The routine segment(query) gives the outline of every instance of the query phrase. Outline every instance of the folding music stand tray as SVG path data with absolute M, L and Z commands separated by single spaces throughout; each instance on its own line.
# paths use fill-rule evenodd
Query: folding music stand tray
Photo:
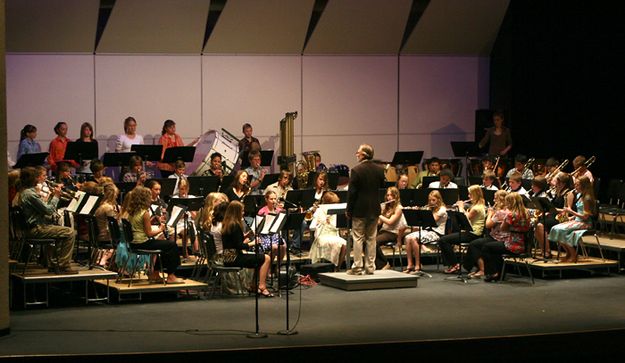
M 185 211 L 197 211 L 201 209 L 204 203 L 204 198 L 200 197 L 192 197 L 188 198 L 170 198 L 170 204 L 176 206 L 180 206 L 184 207 Z M 184 212 L 183 217 L 185 221 L 182 242 L 182 254 L 184 258 L 188 258 L 187 243 L 188 232 L 187 229 L 187 224 L 188 216 Z
M 163 146 L 159 144 L 155 145 L 135 144 L 131 146 L 131 151 L 135 151 L 137 155 L 141 156 L 143 161 L 160 161 L 162 153 L 162 148 Z
M 263 190 L 267 188 L 270 185 L 278 181 L 280 176 L 279 172 L 278 174 L 265 174 L 264 178 L 259 187 L 259 189 Z
M 275 150 L 262 150 L 260 151 L 261 155 L 261 166 L 266 167 L 271 167 L 273 159 L 274 151 Z
M 393 159 L 391 163 L 393 165 L 417 165 L 421 162 L 424 152 L 425 151 L 398 151 L 394 153 Z
M 242 202 L 244 206 L 244 215 L 249 216 L 255 217 L 259 209 L 264 203 L 264 195 L 248 195 L 244 197 Z
M 414 205 L 419 206 L 423 206 L 428 204 L 428 198 L 430 191 L 429 189 L 414 189 L 413 192 L 413 201 Z
M 327 212 L 328 215 L 337 215 L 336 224 L 336 229 L 348 229 L 348 236 L 346 246 L 345 260 L 346 266 L 346 270 L 349 270 L 351 267 L 351 254 L 353 242 L 351 236 L 351 219 L 348 219 L 346 215 L 346 209 L 336 208 L 338 209 L 328 209 Z M 340 261 L 339 266 L 340 268 Z
M 348 191 L 335 191 L 335 192 L 339 198 L 340 199 L 340 203 L 347 203 L 348 199 Z
M 285 200 L 295 205 L 302 207 L 302 202 L 303 190 L 298 190 L 300 189 L 294 190 L 296 189 L 287 191 L 287 193 L 285 197 Z M 312 201 L 311 204 L 312 206 Z
M 482 191 L 485 199 L 485 202 L 487 206 L 490 206 L 494 205 L 494 196 L 496 192 L 495 190 L 490 190 L 483 188 L 482 187 Z
M 445 204 L 446 205 L 452 205 L 456 203 L 459 199 L 460 193 L 459 189 L 451 189 L 445 188 L 447 189 L 431 189 L 434 190 L 438 190 L 440 193 Z
M 422 179 L 422 189 L 427 189 L 432 182 L 439 181 L 441 177 L 437 176 L 424 176 Z
M 404 209 L 403 214 L 406 220 L 406 224 L 410 227 L 419 227 L 419 249 L 422 245 L 421 238 L 421 231 L 425 228 L 433 228 L 438 227 L 431 210 L 424 210 Z M 421 275 L 431 278 L 431 275 L 423 272 L 421 272 Z M 420 263 L 420 261 L 415 261 L 415 263 Z
M 455 157 L 464 157 L 465 161 L 465 180 L 468 182 L 469 157 L 476 157 L 481 155 L 479 150 L 478 143 L 474 141 L 452 141 L 451 146 L 453 153 Z
M 206 197 L 209 193 L 218 191 L 219 183 L 219 177 L 215 176 L 190 176 L 187 177 L 190 187 L 189 194 Z
M 192 146 L 179 146 L 177 147 L 173 147 L 166 149 L 162 162 L 167 163 L 173 163 L 178 160 L 181 160 L 185 162 L 192 162 L 194 157 L 196 147 Z
M 37 153 L 23 154 L 12 168 L 19 169 L 28 166 L 39 166 L 44 164 L 46 159 L 50 153 L 47 152 L 40 152 L 42 153 Z
M 94 159 L 98 157 L 98 144 L 94 142 L 68 142 L 63 159 L 68 160 L 74 161 L 81 165 L 83 160 L 90 160 Z
M 469 199 L 468 191 L 468 187 L 466 186 L 459 185 L 458 188 L 459 196 L 459 200 L 464 200 L 462 201 Z
M 330 172 L 331 173 L 327 173 L 328 179 L 328 185 L 331 190 L 336 190 L 337 186 L 338 186 L 339 174 L 340 173 L 336 173 Z
M 473 231 L 471 224 L 463 212 L 455 211 L 451 211 L 447 211 L 449 217 L 453 218 L 456 222 L 458 227 L 458 241 L 462 240 L 461 239 L 462 232 L 468 233 Z M 457 276 L 453 276 L 450 278 L 446 278 L 446 280 L 454 280 L 461 281 L 464 283 L 468 283 L 469 279 L 462 273 L 464 259 L 464 255 L 460 249 L 461 258 L 460 261 L 460 267 Z M 461 249 L 462 248 L 461 243 L 459 243 Z
M 220 183 L 219 184 L 218 191 L 223 192 L 225 189 L 226 188 L 230 186 L 234 180 L 235 175 L 231 174 L 229 175 L 223 176 Z
M 177 179 L 175 178 L 155 178 L 149 180 L 156 180 L 161 186 L 161 191 L 160 195 L 163 200 L 168 201 L 174 193 L 175 187 L 177 183 Z
M 115 167 L 128 166 L 131 157 L 138 154 L 135 152 L 116 152 L 112 153 L 103 153 L 103 165 L 109 167 Z
M 315 201 L 315 193 L 316 193 L 314 189 L 301 189 L 301 202 L 300 206 L 307 209 L 313 206 L 313 205 Z
M 478 176 L 468 176 L 469 186 L 472 185 L 481 185 L 482 183 L 482 177 Z

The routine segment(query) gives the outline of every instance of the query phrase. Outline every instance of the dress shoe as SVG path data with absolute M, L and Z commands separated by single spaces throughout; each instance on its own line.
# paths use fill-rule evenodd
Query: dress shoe
M 489 275 L 485 276 L 484 281 L 487 282 L 496 282 L 500 280 L 499 275 L 500 274 L 491 274 L 493 275 Z
M 351 275 L 364 275 L 364 271 L 360 269 L 350 269 L 346 271 L 346 274 Z
M 77 270 L 73 269 L 70 267 L 60 267 L 56 272 L 53 268 L 51 272 L 55 272 L 56 274 L 65 275 L 70 275 L 77 274 L 80 272 Z

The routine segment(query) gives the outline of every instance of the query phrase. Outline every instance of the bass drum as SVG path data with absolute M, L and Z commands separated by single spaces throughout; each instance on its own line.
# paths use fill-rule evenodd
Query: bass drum
M 187 170 L 193 170 L 191 176 L 208 176 L 210 168 L 210 155 L 218 151 L 222 156 L 222 163 L 224 170 L 224 175 L 228 175 L 233 170 L 238 158 L 238 142 L 229 136 L 214 130 L 210 130 L 202 135 L 196 145 L 195 155 L 193 161 L 187 166 Z

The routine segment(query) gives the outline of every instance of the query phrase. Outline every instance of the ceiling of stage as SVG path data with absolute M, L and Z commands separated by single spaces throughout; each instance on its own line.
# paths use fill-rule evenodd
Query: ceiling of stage
M 93 53 L 238 54 L 400 54 L 489 55 L 510 0 L 220 0 L 6 0 L 7 37 L 7 52 Z

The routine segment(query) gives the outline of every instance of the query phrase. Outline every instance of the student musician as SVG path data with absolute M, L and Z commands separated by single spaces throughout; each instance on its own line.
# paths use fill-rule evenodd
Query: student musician
M 566 216 L 564 210 L 565 205 L 570 207 L 566 197 L 573 194 L 569 192 L 573 189 L 571 179 L 568 173 L 560 172 L 553 178 L 555 185 L 553 188 L 547 192 L 547 196 L 558 212 L 558 214 L 547 213 L 544 217 L 539 219 L 535 228 L 535 237 L 539 247 L 543 252 L 544 257 L 550 258 L 551 256 L 550 244 L 545 242 L 545 229 L 548 234 L 552 227 L 566 220 Z
M 48 162 L 52 171 L 56 171 L 57 163 L 63 160 L 69 139 L 67 137 L 68 127 L 65 122 L 58 122 L 54 128 L 54 132 L 56 133 L 57 137 L 53 139 L 50 143 L 49 147 L 49 151 Z M 78 163 L 72 160 L 69 162 L 72 167 L 77 168 L 79 167 Z
M 247 194 L 249 194 L 250 190 L 248 180 L 248 173 L 244 170 L 238 170 L 236 173 L 231 185 L 227 189 L 226 187 L 225 193 L 229 201 L 242 201 Z
M 268 255 L 262 254 L 255 254 L 243 253 L 255 244 L 254 240 L 250 239 L 251 231 L 245 234 L 243 231 L 243 221 L 244 209 L 243 204 L 238 201 L 231 201 L 227 207 L 222 224 L 221 234 L 223 246 L 223 256 L 224 266 L 234 266 L 248 268 L 258 268 L 258 280 L 257 293 L 265 297 L 274 297 L 267 289 L 266 280 L 271 263 Z
M 396 183 L 396 187 L 398 190 L 407 189 L 408 187 L 409 182 L 409 178 L 407 174 L 401 174 L 398 179 Z
M 580 177 L 581 176 L 587 176 L 591 183 L 594 183 L 594 179 L 592 173 L 588 169 L 586 165 L 587 160 L 584 156 L 580 155 L 579 155 L 574 158 L 572 164 L 573 162 L 574 173 L 572 173 L 573 178 L 576 179 Z
M 219 177 L 220 179 L 224 176 L 224 171 L 222 163 L 222 156 L 219 152 L 215 152 L 210 155 L 210 164 L 209 175 Z
M 251 194 L 256 195 L 261 193 L 260 187 L 264 178 L 266 173 L 266 169 L 261 166 L 261 156 L 260 151 L 251 151 L 248 158 L 251 165 L 247 168 L 245 170 L 249 176 L 248 180 L 251 188 Z
M 275 192 L 279 200 L 284 199 L 288 191 L 294 189 L 291 187 L 292 177 L 293 179 L 291 172 L 288 170 L 282 170 L 279 177 L 278 181 L 267 186 L 266 191 L 271 191 Z
M 137 123 L 134 117 L 128 116 L 124 121 L 124 134 L 118 135 L 116 142 L 115 152 L 130 152 L 133 144 L 142 145 L 144 142 L 142 135 L 137 134 Z
M 481 237 L 483 233 L 486 215 L 485 203 L 481 186 L 473 185 L 468 188 L 471 206 L 467 207 L 463 201 L 458 201 L 456 205 L 459 211 L 464 213 L 470 223 L 472 228 L 472 232 L 453 233 L 442 236 L 438 243 L 443 258 L 443 262 L 448 268 L 443 272 L 448 274 L 457 273 L 461 267 L 459 263 L 456 255 L 453 249 L 453 244 L 467 243 L 472 241 Z
M 95 212 L 95 219 L 98 229 L 98 234 L 96 238 L 99 244 L 108 244 L 112 242 L 111 236 L 108 227 L 108 216 L 119 220 L 119 206 L 117 202 L 119 191 L 115 184 L 111 182 L 108 182 L 101 184 L 103 189 L 103 197 L 98 207 Z M 112 249 L 106 249 L 97 262 L 98 266 L 108 267 L 108 263 L 113 254 L 114 250 Z M 93 167 L 93 162 L 90 166 Z
M 17 161 L 23 155 L 27 154 L 36 153 L 41 153 L 41 147 L 38 141 L 34 140 L 37 136 L 37 128 L 32 125 L 28 124 L 20 131 L 20 141 L 17 154 Z
M 530 218 L 524 206 L 522 196 L 514 192 L 506 195 L 506 203 L 508 210 L 501 226 L 501 230 L 510 232 L 506 240 L 502 241 L 494 241 L 488 242 L 483 245 L 482 252 L 486 276 L 484 282 L 494 282 L 500 279 L 500 273 L 502 266 L 503 260 L 501 256 L 506 253 L 522 253 L 525 249 L 525 233 L 530 229 Z
M 87 176 L 87 181 L 93 181 L 99 184 L 103 184 L 105 179 L 105 167 L 102 161 L 98 159 L 93 159 L 90 163 L 90 168 L 91 174 Z
M 173 174 L 169 175 L 168 179 L 169 178 L 172 179 L 176 179 L 176 183 L 174 189 L 173 194 L 178 194 L 179 190 L 179 184 L 181 179 L 185 179 L 189 176 L 185 174 L 186 172 L 186 165 L 184 161 L 182 160 L 175 160 L 177 161 L 173 164 L 175 165 L 175 170 Z
M 495 163 L 494 165 L 492 158 L 487 155 L 482 158 L 481 163 L 482 171 L 482 175 L 486 174 L 487 172 L 491 172 L 495 173 L 496 172 L 494 169 Z
M 279 261 L 283 261 L 286 254 L 286 245 L 280 235 L 280 233 L 272 233 L 270 234 L 260 234 L 260 242 L 262 250 L 266 253 L 270 255 L 270 260 L 272 263 L 275 257 Z M 278 204 L 277 194 L 274 191 L 270 190 L 265 193 L 265 199 L 266 205 L 259 210 L 257 215 L 263 217 L 269 214 L 277 214 L 283 211 Z
M 558 224 L 552 228 L 549 233 L 549 240 L 559 243 L 566 250 L 566 255 L 559 260 L 562 262 L 577 262 L 577 247 L 584 231 L 592 226 L 592 218 L 595 212 L 596 202 L 594 195 L 592 182 L 587 176 L 583 175 L 573 182 L 575 188 L 573 193 L 575 194 L 574 208 L 567 206 L 563 208 L 568 217 L 568 221 Z
M 531 191 L 527 194 L 531 197 L 542 198 L 542 197 L 546 198 L 548 197 L 547 190 L 547 182 L 544 176 L 538 175 L 540 176 L 535 176 L 532 182 L 531 187 Z
M 314 155 L 315 163 L 315 170 L 316 172 L 327 171 L 327 167 L 326 166 L 321 160 L 321 155 L 317 152 L 316 152 L 312 155 Z
M 515 192 L 522 196 L 522 197 L 526 198 L 528 197 L 528 193 L 524 188 L 522 184 L 522 177 L 520 173 L 519 173 L 514 172 L 509 178 L 507 191 L 510 193 Z
M 253 136 L 253 129 L 250 123 L 245 123 L 242 127 L 242 131 L 244 136 L 239 142 L 239 154 L 241 161 L 241 167 L 248 167 L 249 154 L 252 150 L 252 144 L 257 145 L 253 148 L 260 151 L 260 143 L 258 139 Z
M 70 191 L 75 191 L 80 190 L 82 185 L 74 180 L 71 175 L 70 163 L 63 161 L 57 162 L 56 177 L 56 182 L 63 184 L 63 189 Z
M 432 211 L 437 226 L 432 229 L 422 229 L 420 234 L 418 230 L 408 234 L 405 238 L 407 261 L 407 267 L 404 273 L 418 273 L 421 271 L 420 252 L 420 244 L 427 244 L 439 241 L 441 236 L 445 234 L 445 226 L 447 219 L 447 211 L 441 195 L 439 191 L 435 190 L 429 193 L 428 198 L 428 204 L 426 208 Z
M 506 178 L 510 178 L 513 173 L 520 173 L 523 179 L 527 179 L 529 180 L 534 178 L 533 172 L 530 168 L 526 166 L 528 160 L 526 156 L 518 153 L 515 157 L 514 168 L 510 169 L 506 174 Z
M 129 160 L 129 171 L 123 175 L 122 181 L 126 183 L 136 183 L 137 186 L 143 186 L 143 185 L 147 179 L 147 174 L 143 171 L 143 167 L 142 158 L 137 155 L 132 155 Z
M 378 218 L 378 225 L 379 229 L 376 238 L 376 257 L 375 261 L 376 269 L 390 269 L 391 267 L 381 249 L 381 245 L 391 242 L 397 242 L 399 234 L 403 236 L 406 226 L 406 222 L 404 216 L 400 199 L 399 190 L 395 187 L 388 187 L 385 196 L 385 202 L 381 204 L 381 213 Z
M 145 187 L 149 189 L 151 193 L 151 203 L 149 211 L 151 216 L 151 222 L 153 226 L 158 226 L 162 223 L 166 223 L 168 205 L 160 196 L 162 188 L 161 184 L 156 180 L 153 179 L 146 182 Z M 170 232 L 169 227 L 164 230 L 162 235 L 155 236 L 157 238 L 161 238 L 168 239 L 169 236 L 174 234 L 172 229 Z
M 206 233 L 210 233 L 213 223 L 213 212 L 216 206 L 222 203 L 228 203 L 228 197 L 223 193 L 215 192 L 211 192 L 206 196 L 203 207 L 200 211 L 196 223 L 197 227 Z
M 323 259 L 332 262 L 335 266 L 335 272 L 339 269 L 341 264 L 345 257 L 346 249 L 346 240 L 339 235 L 339 231 L 336 225 L 336 215 L 329 215 L 324 208 L 318 208 L 314 214 L 310 227 L 310 231 L 315 233 L 313 242 L 310 249 L 310 258 L 313 263 L 316 263 Z M 339 197 L 333 192 L 326 192 L 321 199 L 321 204 L 336 204 L 340 202 Z
M 163 178 L 169 177 L 175 170 L 174 163 L 166 163 L 162 161 L 168 148 L 184 146 L 183 140 L 180 135 L 176 133 L 176 125 L 175 121 L 169 119 L 164 122 L 160 137 L 159 142 L 163 147 L 162 148 L 161 161 L 157 162 L 157 166 L 160 171 Z M 199 138 L 197 138 L 187 145 L 192 146 L 198 142 Z
M 61 193 L 61 184 L 51 190 L 47 200 L 42 197 L 38 188 L 38 183 L 44 183 L 47 175 L 44 168 L 25 167 L 21 169 L 20 178 L 21 187 L 18 204 L 21 208 L 25 221 L 24 232 L 26 238 L 51 238 L 56 240 L 55 252 L 48 250 L 47 257 L 49 271 L 59 274 L 78 274 L 70 265 L 75 238 L 75 233 L 73 228 L 56 225 L 57 207 Z
M 497 178 L 495 173 L 491 171 L 488 171 L 483 174 L 482 180 L 483 184 L 482 183 L 481 187 L 487 190 L 491 190 L 495 191 L 499 190 L 498 185 L 497 187 L 498 182 L 498 178 Z
M 439 175 L 440 180 L 430 183 L 428 187 L 431 189 L 457 189 L 458 187 L 456 183 L 452 182 L 453 176 L 451 169 L 443 169 Z
M 177 233 L 182 239 L 182 255 L 185 261 L 189 259 L 189 255 L 186 247 L 187 237 L 191 244 L 193 253 L 199 253 L 199 243 L 197 237 L 195 222 L 194 222 L 197 217 L 197 211 L 187 211 L 184 217 L 180 219 L 176 227 Z M 179 188 L 178 193 L 173 195 L 170 201 L 170 203 L 176 204 L 176 199 L 181 199 L 194 198 L 195 196 L 189 194 L 190 186 L 188 179 L 182 177 L 179 181 Z
M 82 143 L 95 143 L 97 148 L 98 141 L 94 137 L 93 126 L 88 122 L 86 122 L 81 125 L 80 132 L 80 137 L 75 142 Z M 77 169 L 76 173 L 88 174 L 91 172 L 90 167 L 90 160 L 82 160 L 82 165 Z
M 169 284 L 181 284 L 185 281 L 177 277 L 176 272 L 180 264 L 180 257 L 178 253 L 178 248 L 175 242 L 163 239 L 155 238 L 161 235 L 166 228 L 165 222 L 161 221 L 156 229 L 152 227 L 151 220 L 151 216 L 149 210 L 152 198 L 150 190 L 142 186 L 137 186 L 132 192 L 127 194 L 125 205 L 125 210 L 128 215 L 128 220 L 132 226 L 133 236 L 132 244 L 135 248 L 139 248 L 147 250 L 161 250 L 161 254 L 162 264 L 168 275 L 165 281 Z M 150 281 L 157 282 L 162 281 L 158 271 L 155 268 L 148 277 Z
M 426 166 L 427 170 L 424 170 L 418 173 L 416 177 L 410 186 L 410 188 L 418 188 L 422 187 L 423 177 L 428 176 L 435 176 L 439 175 L 441 168 L 441 164 L 439 158 L 434 157 L 429 160 Z

